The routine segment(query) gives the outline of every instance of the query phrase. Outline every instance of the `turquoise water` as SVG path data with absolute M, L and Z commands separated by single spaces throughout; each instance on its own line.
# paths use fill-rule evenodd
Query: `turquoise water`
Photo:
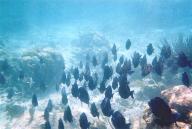
M 147 55 L 147 61 L 150 65 L 155 56 L 161 56 L 160 52 L 163 45 L 167 43 L 170 44 L 173 54 L 172 58 L 174 61 L 180 51 L 184 51 L 191 62 L 192 56 L 191 52 L 192 46 L 192 40 L 188 37 L 192 31 L 192 0 L 0 0 L 0 73 L 5 79 L 5 83 L 1 82 L 3 79 L 0 77 L 0 129 L 39 129 L 43 128 L 45 121 L 43 117 L 46 106 L 49 99 L 53 101 L 54 108 L 50 115 L 50 122 L 53 129 L 57 129 L 59 117 L 63 119 L 63 113 L 67 105 L 71 107 L 75 122 L 71 123 L 64 122 L 65 129 L 80 129 L 79 122 L 79 117 L 82 112 L 85 112 L 91 124 L 90 129 L 115 129 L 112 124 L 110 118 L 103 116 L 100 108 L 100 104 L 105 95 L 97 89 L 88 92 L 90 96 L 90 103 L 95 102 L 102 116 L 98 119 L 92 117 L 89 110 L 90 106 L 81 102 L 79 99 L 73 97 L 71 93 L 71 87 L 76 82 L 73 75 L 73 71 L 75 67 L 79 67 L 79 72 L 83 73 L 87 63 L 90 65 L 90 72 L 92 76 L 96 73 L 99 74 L 97 87 L 98 89 L 103 77 L 103 69 L 102 62 L 105 54 L 108 53 L 108 65 L 112 66 L 114 72 L 111 78 L 108 80 L 106 85 L 112 85 L 112 78 L 120 76 L 114 71 L 122 54 L 127 60 L 132 59 L 135 51 L 139 52 L 142 56 Z M 134 74 L 127 77 L 130 82 L 130 88 L 134 90 L 134 99 L 122 99 L 119 95 L 117 89 L 112 91 L 114 96 L 111 100 L 112 108 L 121 112 L 125 117 L 127 123 L 131 123 L 131 129 L 144 129 L 145 124 L 143 124 L 141 119 L 145 110 L 148 106 L 147 102 L 152 98 L 160 95 L 161 91 L 183 84 L 181 78 L 182 72 L 187 71 L 191 76 L 191 68 L 180 69 L 172 75 L 166 65 L 163 76 L 155 76 L 151 73 L 145 77 L 141 77 L 141 71 L 140 67 L 134 69 Z M 69 86 L 61 81 L 64 72 L 71 73 L 71 82 Z M 34 108 L 31 103 L 31 98 L 34 93 L 38 96 L 39 107 Z M 61 102 L 62 97 L 61 94 L 64 86 L 68 99 L 68 104 L 66 105 Z M 113 61 L 113 56 L 110 50 L 115 43 L 117 47 L 117 61 Z M 154 52 L 151 56 L 146 53 L 146 48 L 149 43 L 153 43 Z M 98 66 L 92 67 L 92 56 L 96 55 L 98 62 Z M 77 80 L 78 87 L 86 87 L 88 81 L 81 81 Z M 7 99 L 8 89 L 13 89 L 14 95 L 11 99 Z M 125 43 L 129 38 L 131 42 L 131 49 L 125 50 Z M 80 68 L 80 61 L 83 61 L 83 68 Z M 35 111 L 33 120 L 30 113 Z M 87 59 L 88 54 L 91 59 Z

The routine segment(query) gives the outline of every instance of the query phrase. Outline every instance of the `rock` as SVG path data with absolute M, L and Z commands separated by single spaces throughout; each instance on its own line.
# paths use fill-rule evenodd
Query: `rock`
M 179 85 L 181 86 L 176 86 L 172 88 L 165 90 L 161 92 L 161 96 L 169 103 L 170 107 L 174 109 L 180 113 L 187 113 L 192 112 L 192 88 L 189 88 L 183 85 Z

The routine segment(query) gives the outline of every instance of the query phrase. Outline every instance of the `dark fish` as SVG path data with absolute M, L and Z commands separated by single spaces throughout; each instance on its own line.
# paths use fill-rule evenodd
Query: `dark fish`
M 91 75 L 91 71 L 88 63 L 86 63 L 86 65 L 84 74 L 84 78 L 87 82 L 88 80 Z
M 6 82 L 6 80 L 3 74 L 1 72 L 0 75 L 0 84 L 5 84 Z
M 73 75 L 75 80 L 78 80 L 79 78 L 79 70 L 77 66 L 73 71 Z
M 83 62 L 81 60 L 79 63 L 79 68 L 82 69 L 83 67 Z
M 53 104 L 51 99 L 49 99 L 47 106 L 48 111 L 51 112 L 53 108 Z
M 124 61 L 124 56 L 122 54 L 121 57 L 119 59 L 119 63 L 122 65 Z
M 153 45 L 150 43 L 147 47 L 147 53 L 148 55 L 152 55 L 154 51 Z
M 177 115 L 176 115 L 172 113 L 171 109 L 168 105 L 163 99 L 159 97 L 156 97 L 152 99 L 148 102 L 148 104 L 150 108 L 152 113 L 153 113 L 156 118 L 155 117 L 155 122 L 161 126 L 168 126 L 180 119 L 179 117 L 181 116 Z
M 66 78 L 66 84 L 68 87 L 71 83 L 71 75 L 69 71 Z
M 117 61 L 117 54 L 113 56 L 113 60 L 116 61 Z
M 66 84 L 67 79 L 65 71 L 63 71 L 62 78 L 61 79 L 61 83 Z
M 128 48 L 129 50 L 131 46 L 131 42 L 129 38 L 126 42 L 125 48 L 128 50 Z
M 145 55 L 141 58 L 140 63 L 141 68 L 142 68 L 147 65 L 147 59 L 146 55 Z
M 8 92 L 7 97 L 9 99 L 10 99 L 14 96 L 15 92 L 14 92 L 13 88 L 9 88 L 7 92 Z
M 116 67 L 116 73 L 120 74 L 121 70 L 121 63 L 118 63 Z
M 78 86 L 76 81 L 72 86 L 71 91 L 73 97 L 78 97 L 79 93 L 79 91 Z
M 118 77 L 114 77 L 112 83 L 112 88 L 115 90 L 118 86 Z
M 98 62 L 96 56 L 94 55 L 92 59 L 92 63 L 95 68 L 98 64 Z
M 190 86 L 190 82 L 189 75 L 188 76 L 187 72 L 184 72 L 182 75 L 182 81 L 185 86 L 189 87 Z
M 44 113 L 44 119 L 47 121 L 49 121 L 49 109 L 47 108 L 45 108 Z
M 108 86 L 105 91 L 105 98 L 111 99 L 113 96 L 112 90 L 111 86 Z
M 141 56 L 138 52 L 134 52 L 132 59 L 132 61 L 134 68 L 137 68 L 140 63 L 141 57 Z
M 161 54 L 160 52 L 161 57 L 163 57 L 165 59 L 169 58 L 169 56 L 170 58 L 172 53 L 171 46 L 168 44 L 164 45 L 163 46 L 161 49 Z
M 44 127 L 44 129 L 51 129 L 51 125 L 49 121 L 46 121 Z
M 81 82 L 84 78 L 84 73 L 82 71 L 79 76 L 79 81 Z
M 19 78 L 18 76 L 19 80 L 23 80 L 25 76 L 23 71 L 21 71 L 23 70 L 19 71 Z
M 109 99 L 108 98 L 104 98 L 101 103 L 101 108 L 102 112 L 105 116 L 110 117 L 112 115 L 113 111 L 111 107 L 111 104 Z
M 131 60 L 125 60 L 125 61 L 122 67 L 121 66 L 120 74 L 126 74 L 127 76 L 127 74 L 131 75 L 134 71 L 132 71 L 131 62 Z
M 113 75 L 113 71 L 112 66 L 105 65 L 103 69 L 103 75 L 104 73 L 103 78 L 103 80 L 107 80 L 111 78 L 110 77 Z
M 154 61 L 152 63 L 153 69 L 155 72 L 156 73 L 160 76 L 162 76 L 164 68 L 164 62 L 162 58 L 160 57 L 158 61 L 156 57 L 152 60 Z
M 124 117 L 119 111 L 115 111 L 112 116 L 111 120 L 113 125 L 114 125 L 115 129 L 130 129 L 130 124 L 126 124 L 126 121 Z
M 80 124 L 81 129 L 88 129 L 90 126 L 90 121 L 89 123 L 87 117 L 85 113 L 82 113 L 80 116 L 79 122 Z
M 189 66 L 189 61 L 187 57 L 184 52 L 180 52 L 182 53 L 179 53 L 177 62 L 178 66 L 182 67 L 186 67 Z
M 96 85 L 97 86 L 92 76 L 90 76 L 89 79 L 88 86 L 90 90 L 92 90 L 96 89 Z
M 131 91 L 129 87 L 129 82 L 127 80 L 127 76 L 125 75 L 121 75 L 119 79 L 119 89 L 118 90 L 120 97 L 126 99 L 131 96 L 133 98 L 134 98 L 133 95 L 134 91 Z
M 66 105 L 68 102 L 68 100 L 66 92 L 64 88 L 62 90 L 61 96 L 62 94 L 62 104 Z
M 32 99 L 32 104 L 34 107 L 38 106 L 38 102 L 36 94 L 33 94 Z
M 93 117 L 98 117 L 99 119 L 99 113 L 95 103 L 92 103 L 90 109 L 91 113 Z
M 106 86 L 106 80 L 102 80 L 100 84 L 99 90 L 101 93 L 105 93 L 104 92 L 106 88 L 105 84 Z
M 111 50 L 113 55 L 117 55 L 117 51 L 116 44 L 113 44 L 113 46 Z
M 109 59 L 108 58 L 108 53 L 106 51 L 103 56 L 104 57 L 102 63 L 102 68 L 107 64 Z
M 68 105 L 65 109 L 64 114 L 64 120 L 65 122 L 69 122 L 69 123 L 73 122 L 73 118 L 70 107 Z
M 98 74 L 95 72 L 93 75 L 93 79 L 96 86 L 97 86 L 99 78 Z
M 85 104 L 89 104 L 89 102 L 90 98 L 88 93 L 86 89 L 84 88 L 86 87 L 80 87 L 79 90 L 79 98 L 81 101 L 82 102 L 87 103 Z
M 61 118 L 60 118 L 58 122 L 58 129 L 64 129 L 64 124 Z
M 151 73 L 152 71 L 152 65 L 150 64 L 148 64 L 142 68 L 142 76 L 144 77 Z

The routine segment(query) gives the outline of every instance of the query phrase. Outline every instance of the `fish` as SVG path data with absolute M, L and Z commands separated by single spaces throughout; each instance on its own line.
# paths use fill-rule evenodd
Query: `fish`
M 44 111 L 44 119 L 47 121 L 49 121 L 49 109 L 46 107 Z
M 92 103 L 90 109 L 91 113 L 93 117 L 98 117 L 99 119 L 99 113 L 95 103 Z
M 62 119 L 61 117 L 58 121 L 58 129 L 64 129 L 64 124 Z
M 130 125 L 132 125 L 130 123 L 126 124 L 126 122 L 125 118 L 119 111 L 115 111 L 112 115 L 111 119 L 112 123 L 115 128 L 116 129 L 130 129 Z
M 99 89 L 100 93 L 104 93 L 104 92 L 106 88 L 106 80 L 102 80 L 100 84 L 100 85 Z
M 61 78 L 61 83 L 66 84 L 67 79 L 65 71 L 64 70 Z
M 79 63 L 79 68 L 82 69 L 83 69 L 83 62 L 81 60 Z
M 79 120 L 80 125 L 81 129 L 89 129 L 91 123 L 89 122 L 85 113 L 83 113 L 85 112 L 81 113 Z
M 112 66 L 105 65 L 103 69 L 103 80 L 106 80 L 110 79 L 113 74 L 113 71 Z
M 148 64 L 142 68 L 142 76 L 144 77 L 148 75 L 152 72 L 152 65 L 150 64 Z
M 190 85 L 190 79 L 188 74 L 186 73 L 188 72 L 184 72 L 182 75 L 182 81 L 185 86 L 189 87 Z
M 189 62 L 188 58 L 185 54 L 184 52 L 180 52 L 178 55 L 177 63 L 179 67 L 183 67 L 181 68 L 189 66 Z
M 88 86 L 90 90 L 92 90 L 96 89 L 96 85 L 97 86 L 92 76 L 89 77 Z
M 25 76 L 24 73 L 24 72 L 25 71 L 21 70 L 20 69 L 18 79 L 21 80 L 23 80 Z
M 72 123 L 73 122 L 73 118 L 70 107 L 68 105 L 65 109 L 64 114 L 64 121 L 67 122 Z
M 88 63 L 86 63 L 86 65 L 84 74 L 84 78 L 87 82 L 88 81 L 90 76 L 91 76 L 91 71 Z
M 44 125 L 44 129 L 51 129 L 51 125 L 49 121 L 46 121 Z
M 92 63 L 95 68 L 98 64 L 98 62 L 96 56 L 94 55 L 92 59 Z
M 134 52 L 132 59 L 132 63 L 135 69 L 136 68 L 139 66 L 140 62 L 142 56 L 137 52 Z
M 90 98 L 88 92 L 85 87 L 80 87 L 79 90 L 79 96 L 78 96 L 82 103 L 83 102 L 87 104 L 89 104 L 89 102 Z
M 147 59 L 146 55 L 145 55 L 141 58 L 140 63 L 141 68 L 145 67 L 147 64 Z
M 71 91 L 73 97 L 78 97 L 79 93 L 79 91 L 78 86 L 76 81 L 72 86 Z
M 130 49 L 131 46 L 131 42 L 129 38 L 126 42 L 125 49 L 126 47 L 126 50 Z
M 47 107 L 46 107 L 50 113 L 53 109 L 53 104 L 51 99 L 49 99 L 48 102 Z
M 111 51 L 113 55 L 113 60 L 116 61 L 117 59 L 117 49 L 115 44 L 113 44 L 113 46 L 111 50 Z
M 111 106 L 110 99 L 106 98 L 105 97 L 102 101 L 100 106 L 103 114 L 105 116 L 110 117 L 113 113 L 114 112 Z
M 121 63 L 118 63 L 116 67 L 116 73 L 120 74 L 121 70 Z
M 126 99 L 130 97 L 130 95 L 133 99 L 134 98 L 133 95 L 134 91 L 131 91 L 128 85 L 129 85 L 129 81 L 128 83 L 126 75 L 121 75 L 119 78 L 119 87 L 118 91 L 121 98 Z
M 70 86 L 71 82 L 71 75 L 69 71 L 67 74 L 66 81 L 66 85 L 69 86 Z
M 120 74 L 124 74 L 128 75 L 128 74 L 130 75 L 135 72 L 132 70 L 131 61 L 132 60 L 125 60 L 122 67 L 121 66 Z
M 107 64 L 109 60 L 108 53 L 106 51 L 103 56 L 102 65 L 101 63 L 102 68 Z
M 118 77 L 114 77 L 112 83 L 112 88 L 115 90 L 118 86 Z
M 158 61 L 156 57 L 155 57 L 152 62 L 153 71 L 160 76 L 162 76 L 164 68 L 164 63 L 163 58 L 160 57 Z
M 36 94 L 33 94 L 32 99 L 32 104 L 35 108 L 36 107 L 38 106 L 38 102 Z
M 84 73 L 82 71 L 79 76 L 79 81 L 81 82 L 84 78 Z
M 168 44 L 164 44 L 162 48 L 161 49 L 161 53 L 160 54 L 163 59 L 167 59 L 171 57 L 172 53 L 171 46 Z
M 112 90 L 111 86 L 108 86 L 105 91 L 105 98 L 111 99 L 113 96 Z
M 147 53 L 148 55 L 152 55 L 154 53 L 154 49 L 152 43 L 150 43 L 149 45 L 148 43 L 147 49 Z
M 152 98 L 148 103 L 149 106 L 151 111 L 155 117 L 155 123 L 163 127 L 163 126 L 167 126 L 172 125 L 170 124 L 177 122 L 175 121 L 182 119 L 180 118 L 184 116 L 180 116 L 182 115 L 172 113 L 171 109 L 167 103 L 161 98 L 159 97 L 154 97 L 156 98 Z
M 7 98 L 10 99 L 14 96 L 15 93 L 13 88 L 9 88 L 7 91 L 8 95 L 7 93 Z
M 79 70 L 77 66 L 75 69 L 74 67 L 73 73 L 74 79 L 77 80 L 79 79 Z
M 119 63 L 122 65 L 124 61 L 124 56 L 122 54 L 119 59 Z
M 64 87 L 63 87 L 61 92 L 62 100 L 61 99 L 62 103 L 62 104 L 66 105 L 68 102 L 67 94 Z

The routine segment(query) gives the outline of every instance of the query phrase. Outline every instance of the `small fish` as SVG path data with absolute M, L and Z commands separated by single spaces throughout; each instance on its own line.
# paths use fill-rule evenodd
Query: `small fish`
M 127 80 L 127 76 L 125 75 L 121 75 L 119 79 L 119 87 L 118 91 L 121 98 L 126 99 L 130 97 L 130 95 L 133 99 L 134 98 L 133 95 L 134 91 L 131 91 L 128 85 L 129 83 Z
M 58 129 L 64 129 L 64 124 L 62 119 L 60 118 L 58 122 Z
M 113 96 L 112 90 L 111 86 L 108 86 L 105 91 L 105 98 L 111 99 Z
M 105 93 L 104 92 L 106 88 L 106 80 L 102 80 L 100 84 L 99 90 L 101 93 Z
M 81 60 L 79 63 L 79 68 L 82 69 L 83 67 L 83 62 Z
M 53 108 L 53 104 L 51 99 L 48 100 L 47 108 L 49 112 L 51 112 Z
M 91 123 L 89 122 L 88 121 L 87 117 L 85 113 L 81 113 L 79 121 L 81 129 L 89 129 Z
M 49 121 L 46 121 L 44 127 L 44 129 L 51 129 L 51 125 Z
M 63 86 L 61 93 L 62 91 L 61 96 L 62 94 L 62 101 L 61 99 L 62 103 L 62 104 L 66 105 L 68 102 L 67 94 L 64 87 Z
M 84 78 L 84 73 L 82 71 L 79 76 L 79 81 L 81 82 Z
M 103 56 L 104 57 L 102 63 L 101 67 L 102 65 L 102 68 L 107 64 L 109 60 L 108 53 L 106 51 Z
M 46 107 L 44 111 L 44 119 L 47 121 L 49 121 L 49 109 Z
M 78 80 L 79 78 L 79 70 L 77 66 L 73 71 L 73 75 L 75 80 Z
M 180 53 L 179 53 L 177 61 L 178 66 L 182 67 L 186 67 L 189 66 L 189 62 L 188 57 L 184 54 L 186 53 L 182 52 Z
M 162 76 L 164 68 L 164 62 L 162 58 L 160 57 L 158 61 L 156 57 L 153 59 L 152 65 L 154 72 L 158 74 L 160 76 Z
M 120 74 L 121 70 L 121 63 L 118 63 L 116 67 L 116 73 Z
M 38 102 L 36 94 L 33 94 L 32 99 L 32 104 L 34 107 L 38 106 Z
M 134 52 L 132 59 L 132 61 L 134 68 L 137 68 L 140 63 L 141 57 L 141 56 L 138 52 Z
M 73 97 L 78 97 L 79 93 L 79 91 L 78 86 L 76 81 L 72 86 L 71 91 Z
M 92 90 L 96 89 L 96 85 L 97 86 L 92 76 L 89 77 L 88 86 L 90 90 Z
M 113 109 L 112 111 L 110 100 L 108 98 L 104 98 L 102 101 L 100 106 L 103 114 L 104 115 L 108 117 L 110 117 L 113 113 Z
M 119 59 L 119 63 L 122 65 L 124 61 L 124 56 L 122 54 L 121 57 Z
M 95 68 L 98 64 L 98 62 L 96 56 L 94 55 L 92 59 L 92 63 Z
M 83 102 L 87 104 L 89 104 L 90 97 L 89 96 L 88 91 L 84 88 L 86 87 L 80 87 L 79 90 L 79 96 L 78 96 L 82 103 Z
M 182 75 L 182 81 L 185 86 L 189 87 L 190 86 L 190 82 L 189 75 L 188 76 L 187 72 L 184 72 Z
M 111 78 L 110 77 L 113 75 L 113 71 L 112 66 L 105 65 L 103 69 L 103 80 L 107 80 Z
M 61 83 L 66 84 L 67 79 L 65 71 L 63 71 L 62 78 L 61 79 Z
M 117 55 L 117 51 L 116 44 L 113 44 L 113 46 L 111 50 L 111 51 L 113 55 Z
M 160 54 L 162 58 L 167 59 L 170 57 L 171 57 L 172 53 L 171 46 L 168 44 L 167 44 L 163 45 L 163 47 L 161 49 L 161 53 Z
M 118 77 L 114 77 L 112 83 L 112 88 L 115 90 L 118 86 Z
M 70 107 L 68 105 L 65 109 L 64 114 L 64 120 L 65 122 L 69 122 L 69 123 L 73 122 L 73 118 Z
M 150 43 L 147 47 L 147 53 L 148 55 L 152 55 L 154 51 L 153 45 Z
M 5 76 L 1 73 L 0 74 L 0 84 L 5 84 L 6 82 Z
M 111 120 L 113 125 L 115 128 L 116 129 L 130 129 L 130 124 L 126 124 L 126 122 L 125 118 L 119 111 L 115 111 L 112 116 Z
M 141 68 L 145 67 L 147 64 L 147 59 L 146 55 L 145 55 L 141 58 L 140 63 Z
M 132 71 L 131 60 L 125 60 L 125 61 L 122 67 L 121 66 L 120 74 L 124 74 L 129 75 L 127 74 L 131 75 L 134 71 Z
M 71 82 L 71 75 L 69 71 L 66 78 L 66 85 L 69 86 L 70 86 Z
M 93 117 L 98 117 L 99 119 L 99 113 L 95 103 L 92 103 L 91 106 L 90 110 Z
M 150 64 L 148 64 L 142 68 L 142 76 L 144 77 L 148 75 L 152 72 L 152 65 Z
M 131 46 L 131 42 L 129 38 L 126 42 L 125 49 L 126 47 L 126 50 L 130 49 Z

